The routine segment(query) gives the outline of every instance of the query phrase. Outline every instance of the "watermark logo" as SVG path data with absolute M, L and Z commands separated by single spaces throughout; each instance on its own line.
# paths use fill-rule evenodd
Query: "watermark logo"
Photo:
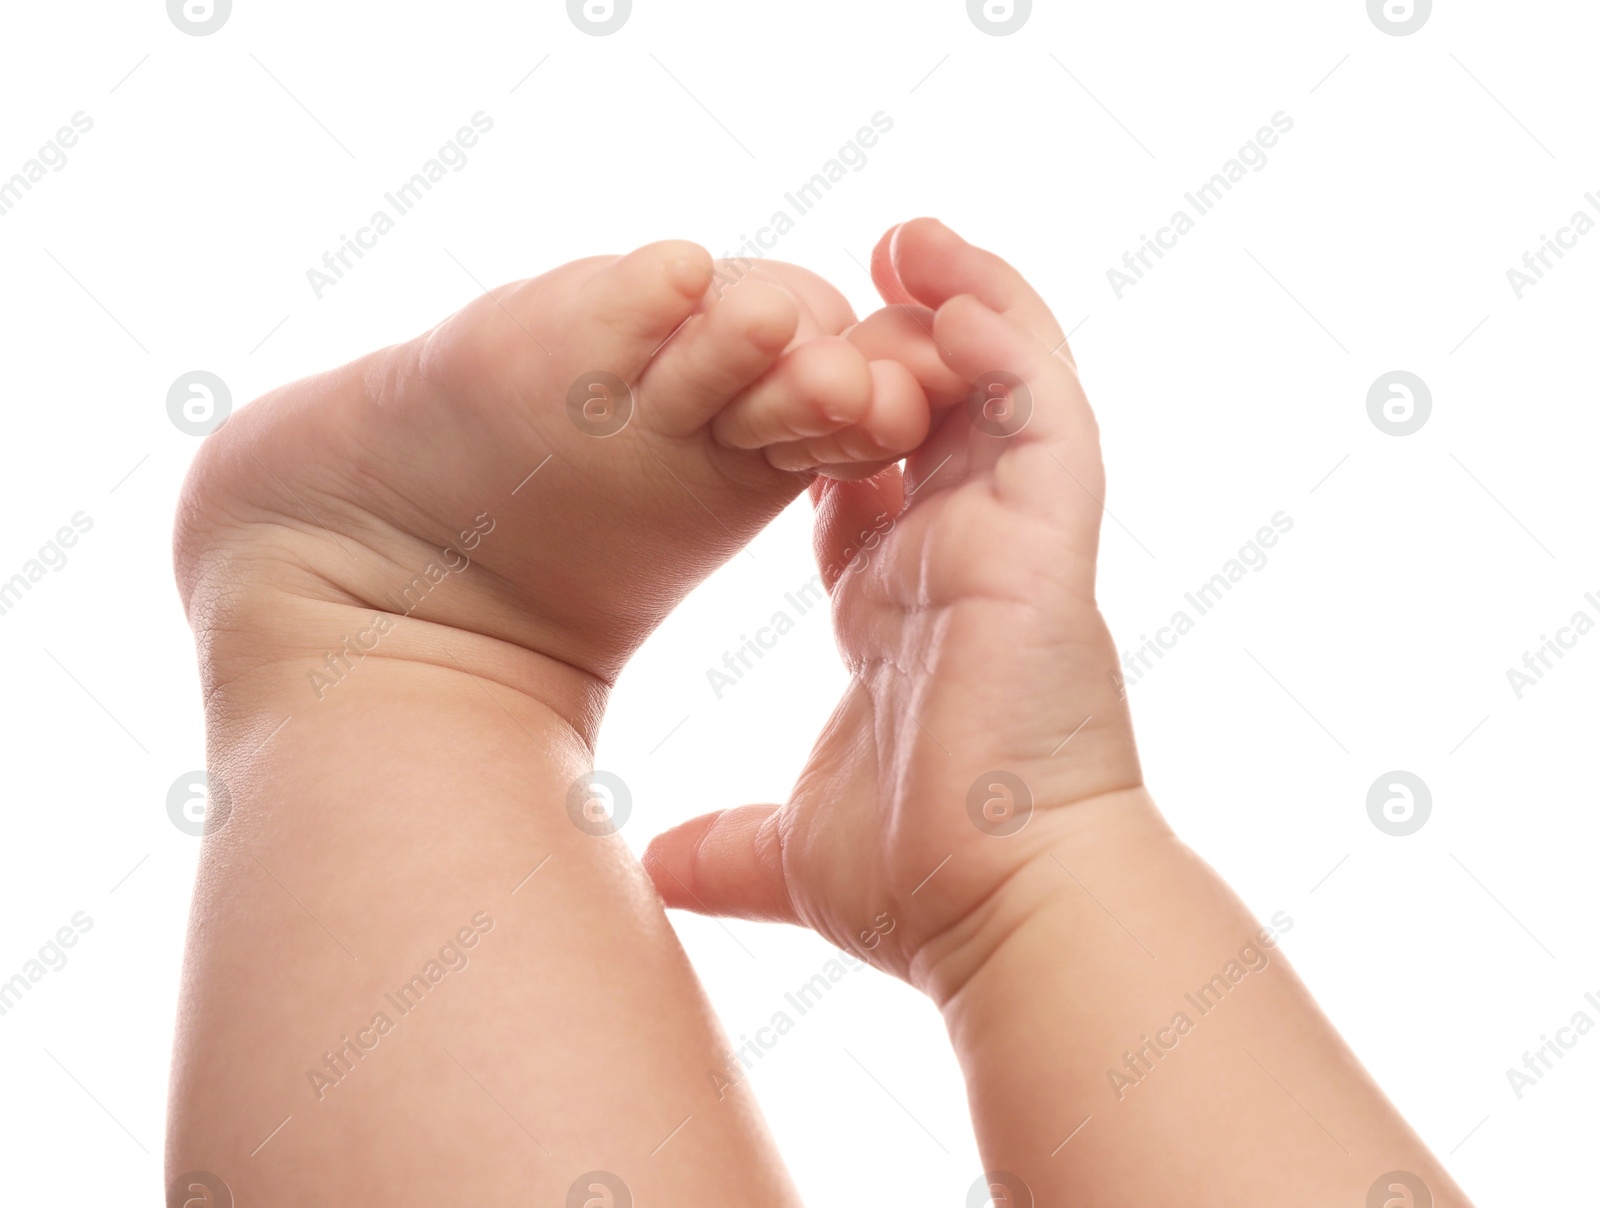
M 59 528 L 54 537 L 39 547 L 34 558 L 29 559 L 7 580 L 0 571 L 0 615 L 8 615 L 50 572 L 59 572 L 68 565 L 69 557 L 66 551 L 74 547 L 84 534 L 93 528 L 95 520 L 85 512 L 79 511 L 71 517 L 70 526 L 64 525 Z
M 711 666 L 706 669 L 706 678 L 715 698 L 719 700 L 753 671 L 757 663 L 776 647 L 784 636 L 796 629 L 798 620 L 829 600 L 819 572 L 791 591 L 783 594 L 786 607 L 774 611 L 766 624 L 756 628 L 754 634 L 740 633 L 740 645 L 724 652 L 721 667 Z M 880 513 L 879 524 L 870 530 L 863 530 L 858 539 L 862 545 L 848 549 L 851 568 L 859 570 L 870 551 L 880 543 L 885 521 L 892 527 L 893 520 Z
M 1141 1035 L 1138 1042 L 1124 1051 L 1121 1068 L 1107 1067 L 1106 1074 L 1109 1088 L 1119 1102 L 1150 1076 L 1162 1061 L 1209 1015 L 1225 1006 L 1236 988 L 1250 976 L 1268 970 L 1280 937 L 1293 929 L 1295 921 L 1287 912 L 1279 911 L 1272 916 L 1269 926 L 1260 927 L 1249 941 L 1209 979 L 1183 995 L 1183 1006 L 1174 1012 L 1166 1024 Z
M 186 435 L 204 437 L 219 429 L 232 412 L 232 395 L 226 383 L 217 375 L 207 371 L 195 370 L 181 376 L 172 383 L 167 394 L 167 413 L 174 426 Z
M 1407 371 L 1395 370 L 1380 376 L 1369 389 L 1367 400 L 1368 415 L 1375 427 L 1387 435 L 1399 437 L 1408 436 L 1420 430 L 1428 421 L 1432 408 L 1431 390 L 1420 377 Z
M 1259 127 L 1253 136 L 1206 181 L 1183 196 L 1188 209 L 1175 209 L 1166 224 L 1156 228 L 1153 237 L 1141 232 L 1136 250 L 1124 252 L 1120 267 L 1112 266 L 1105 275 L 1119 302 L 1125 298 L 1128 290 L 1143 282 L 1160 261 L 1177 248 L 1183 237 L 1197 229 L 1199 221 L 1214 211 L 1228 194 L 1251 174 L 1263 171 L 1274 160 L 1270 152 L 1296 126 L 1293 117 L 1281 110 L 1272 115 L 1268 124 Z
M 487 511 L 475 516 L 473 528 L 460 530 L 455 538 L 441 548 L 438 559 L 431 561 L 406 583 L 385 592 L 382 597 L 385 611 L 373 613 L 367 627 L 343 635 L 338 646 L 326 652 L 321 666 L 308 669 L 308 680 L 317 701 L 326 700 L 327 693 L 344 682 L 397 626 L 401 618 L 409 618 L 432 599 L 432 593 L 454 576 L 464 574 L 472 565 L 472 553 L 497 526 L 497 520 Z
M 1431 791 L 1420 777 L 1408 771 L 1392 771 L 1381 776 L 1374 781 L 1367 794 L 1367 811 L 1370 819 L 1379 830 L 1391 836 L 1402 837 L 1416 833 L 1427 823 L 1432 807 Z
M 755 227 L 753 235 L 741 233 L 738 244 L 716 262 L 712 288 L 718 298 L 744 278 L 798 225 L 799 221 L 819 206 L 828 194 L 851 174 L 862 172 L 871 161 L 870 152 L 895 126 L 893 116 L 879 110 L 817 170 L 809 180 L 783 195 L 783 206 L 775 209 L 766 223 Z
M 1033 1208 L 1034 1198 L 1030 1187 L 1021 1177 L 1009 1171 L 998 1170 L 984 1173 L 972 1186 L 966 1200 L 967 1208 Z
M 321 1065 L 307 1068 L 305 1074 L 308 1088 L 318 1102 L 322 1102 L 332 1089 L 342 1084 L 399 1024 L 433 996 L 440 985 L 469 967 L 472 949 L 494 928 L 496 920 L 486 911 L 479 911 L 429 958 L 412 977 L 383 993 L 381 1007 L 362 1025 L 340 1035 L 338 1042 L 323 1053 Z
M 1027 824 L 1033 812 L 1033 797 L 1027 784 L 1016 774 L 1006 771 L 993 771 L 981 775 L 973 783 L 967 795 L 967 810 L 969 818 L 978 830 L 993 837 L 1008 837 L 1019 833 Z
M 1023 27 L 1031 16 L 1032 0 L 967 0 L 967 11 L 972 22 L 981 32 L 994 36 L 1005 36 L 1015 33 Z
M 1557 228 L 1554 238 L 1544 234 L 1540 235 L 1537 250 L 1525 251 L 1520 268 L 1516 267 L 1507 270 L 1507 278 L 1518 301 L 1524 300 L 1527 290 L 1541 283 L 1560 261 L 1564 260 L 1567 252 L 1575 250 L 1582 238 L 1596 229 L 1596 219 L 1586 211 L 1578 210 L 1573 213 L 1569 224 Z M 1600 212 L 1600 197 L 1594 192 L 1588 192 L 1584 199 L 1595 211 Z
M 82 935 L 93 928 L 94 920 L 83 911 L 79 911 L 37 950 L 35 957 L 26 960 L 19 971 L 8 978 L 0 971 L 0 1017 L 15 1010 L 23 998 L 50 973 L 61 971 L 69 961 L 67 950 L 76 946 Z
M 405 182 L 383 195 L 384 207 L 373 211 L 366 223 L 356 227 L 353 235 L 341 233 L 335 248 L 324 252 L 319 266 L 306 269 L 307 281 L 319 303 L 335 287 L 344 282 L 369 253 L 378 248 L 385 236 L 397 229 L 399 221 L 415 211 L 433 190 L 450 175 L 462 172 L 475 159 L 471 152 L 496 125 L 493 117 L 479 109 Z
M 1434 1199 L 1428 1185 L 1418 1176 L 1410 1172 L 1397 1170 L 1385 1173 L 1376 1180 L 1369 1190 L 1366 1199 L 1366 1208 L 1433 1208 Z
M 783 996 L 784 1004 L 773 1012 L 766 1023 L 740 1034 L 738 1047 L 725 1053 L 722 1067 L 707 1071 L 708 1080 L 719 1102 L 726 1098 L 728 1091 L 744 1083 L 750 1071 L 779 1045 L 783 1037 L 794 1030 L 800 1020 L 816 1009 L 851 975 L 867 968 L 867 963 L 849 951 L 840 950 L 836 956 L 829 958 L 818 972 Z M 871 928 L 862 928 L 859 933 L 866 948 L 875 947 L 896 928 L 896 920 L 886 912 L 877 915 Z
M 1271 560 L 1269 553 L 1295 525 L 1294 518 L 1279 510 L 1255 534 L 1206 581 L 1183 596 L 1185 606 L 1174 611 L 1167 624 L 1157 627 L 1154 634 L 1140 633 L 1136 647 L 1122 650 L 1122 669 L 1127 678 L 1112 680 L 1119 692 L 1119 701 L 1125 694 L 1125 689 L 1141 682 L 1167 654 L 1173 651 L 1184 637 L 1195 629 L 1198 621 L 1218 607 L 1237 585 L 1268 566 Z
M 620 776 L 610 772 L 598 770 L 581 775 L 571 785 L 567 799 L 567 811 L 570 819 L 578 829 L 591 836 L 602 837 L 615 834 L 625 825 L 631 814 L 631 792 Z
M 1003 438 L 1015 435 L 1025 427 L 1033 412 L 1033 402 L 1030 390 L 1020 377 L 1005 371 L 995 371 L 983 375 L 974 382 L 967 403 L 969 420 L 976 429 L 992 437 Z
M 166 1200 L 167 1208 L 232 1208 L 235 1202 L 231 1190 L 225 1181 L 215 1174 L 207 1171 L 193 1171 L 178 1176 L 169 1187 Z
M 168 15 L 175 27 L 185 34 L 199 37 L 214 33 L 223 27 L 229 19 L 232 9 L 232 0 L 167 0 Z
M 609 1171 L 599 1170 L 581 1175 L 572 1185 L 566 1196 L 566 1208 L 632 1208 L 634 1201 L 629 1187 L 621 1177 Z
M 167 813 L 174 826 L 184 834 L 196 837 L 214 834 L 222 829 L 231 814 L 231 793 L 221 778 L 212 778 L 203 770 L 180 775 L 173 783 L 167 795 Z
M 1596 629 L 1596 622 L 1589 612 L 1581 608 L 1573 613 L 1568 623 L 1557 628 L 1553 638 L 1547 634 L 1540 634 L 1540 644 L 1532 651 L 1524 651 L 1521 669 L 1510 666 L 1506 672 L 1507 679 L 1516 699 L 1520 701 L 1528 689 L 1539 684 L 1543 679 L 1568 652 L 1576 648 L 1580 640 Z M 1600 615 L 1600 592 L 1587 592 L 1583 601 Z M 0 587 L 0 597 L 4 589 Z
M 577 378 L 568 390 L 566 408 L 569 419 L 580 432 L 598 438 L 610 437 L 622 431 L 630 421 L 634 410 L 634 399 L 630 386 L 617 375 L 604 371 L 592 371 Z
M 567 6 L 568 14 L 572 22 L 581 32 L 594 36 L 605 36 L 615 33 L 625 25 L 631 16 L 632 0 L 568 0 Z
M 47 178 L 47 173 L 59 173 L 72 161 L 67 152 L 76 147 L 81 138 L 94 128 L 94 119 L 81 109 L 73 114 L 68 125 L 60 126 L 53 137 L 40 146 L 34 156 L 26 161 L 19 170 L 7 179 L 0 172 L 0 217 L 4 217 L 20 203 L 22 199 Z
M 1405 36 L 1415 33 L 1427 23 L 1432 11 L 1432 0 L 1367 0 L 1368 14 L 1373 23 L 1381 32 L 1393 36 Z
M 1567 1024 L 1555 1028 L 1553 1037 L 1547 1033 L 1541 1033 L 1541 1045 L 1522 1052 L 1522 1068 L 1508 1067 L 1506 1071 L 1508 1082 L 1516 1100 L 1523 1098 L 1526 1090 L 1536 1086 L 1578 1044 L 1581 1039 L 1596 1028 L 1595 1018 L 1586 1010 L 1579 1008 L 1571 1017 Z M 1600 1014 L 1600 997 L 1593 991 L 1584 993 L 1585 1004 Z

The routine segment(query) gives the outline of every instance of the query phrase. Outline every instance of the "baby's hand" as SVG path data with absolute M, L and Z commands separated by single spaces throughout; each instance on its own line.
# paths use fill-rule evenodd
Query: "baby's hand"
M 833 601 L 838 641 L 853 678 L 785 806 L 750 806 L 705 816 L 656 838 L 646 859 L 667 904 L 707 912 L 802 923 L 945 999 L 983 959 L 983 946 L 1000 942 L 1015 906 L 999 900 L 1011 882 L 1071 884 L 1066 876 L 1018 878 L 1028 863 L 1046 860 L 1068 831 L 1144 796 L 1114 645 L 1095 603 L 1095 565 L 1104 489 L 1096 426 L 1059 326 L 1041 299 L 1011 266 L 925 218 L 886 235 L 874 254 L 874 276 L 888 306 L 849 333 L 870 358 L 893 357 L 910 369 L 933 404 L 950 408 L 905 466 L 859 482 L 819 481 L 816 548 Z

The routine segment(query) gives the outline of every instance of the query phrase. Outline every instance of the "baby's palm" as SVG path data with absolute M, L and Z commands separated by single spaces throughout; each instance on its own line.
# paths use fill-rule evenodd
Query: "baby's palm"
M 956 404 L 906 466 L 861 483 L 828 482 L 818 488 L 818 554 L 832 591 L 836 630 L 853 678 L 785 806 L 728 811 L 664 836 L 653 849 L 655 878 L 671 905 L 797 921 L 905 976 L 922 944 L 962 921 L 1049 839 L 1051 809 L 1138 784 L 1138 769 L 1112 644 L 1093 599 L 1102 479 L 1094 422 L 1053 318 L 1015 272 L 933 224 L 916 223 L 880 248 L 874 272 L 887 299 L 938 308 L 936 315 L 905 308 L 870 318 L 857 336 L 878 357 L 892 344 L 937 401 L 948 402 L 973 381 L 978 402 Z M 998 370 L 1023 383 L 1020 389 L 989 391 Z

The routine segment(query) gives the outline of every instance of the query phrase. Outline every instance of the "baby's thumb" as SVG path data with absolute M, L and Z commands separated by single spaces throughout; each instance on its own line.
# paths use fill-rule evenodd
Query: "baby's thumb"
M 778 805 L 751 805 L 704 815 L 663 833 L 651 841 L 644 856 L 645 867 L 667 906 L 705 914 L 794 923 L 798 921 L 786 884 L 782 863 Z

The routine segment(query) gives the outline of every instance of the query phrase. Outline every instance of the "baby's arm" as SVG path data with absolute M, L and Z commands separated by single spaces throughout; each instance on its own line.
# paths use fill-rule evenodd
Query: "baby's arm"
M 1181 1204 L 1198 1208 L 1309 1204 L 1460 1208 L 1468 1200 L 1365 1072 L 1284 959 L 1273 923 L 1257 921 L 1221 878 L 1171 833 L 1142 789 L 1073 804 L 1062 812 L 1049 848 L 1022 867 L 967 928 L 925 949 L 924 984 L 941 1004 L 965 1076 L 986 1167 L 1021 1177 L 1042 1204 Z
M 1263 928 L 1210 870 L 1172 836 L 1144 790 L 1126 702 L 1110 676 L 1118 655 L 1095 601 L 1096 553 L 1105 486 L 1096 425 L 1057 321 L 1017 270 L 930 220 L 912 221 L 879 243 L 872 269 L 890 309 L 869 317 L 850 336 L 873 357 L 894 356 L 914 372 L 930 401 L 951 406 L 900 474 L 819 486 L 816 542 L 851 683 L 784 807 L 744 807 L 699 819 L 656 839 L 649 864 L 669 905 L 804 923 L 923 989 L 941 1006 L 966 1073 L 985 1163 L 1020 1180 L 994 1203 L 1276 1208 L 1280 1205 L 1457 1206 L 1467 1202 L 1338 1039 Z M 1379 1179 L 1398 1169 L 1428 1185 L 1394 1191 Z

